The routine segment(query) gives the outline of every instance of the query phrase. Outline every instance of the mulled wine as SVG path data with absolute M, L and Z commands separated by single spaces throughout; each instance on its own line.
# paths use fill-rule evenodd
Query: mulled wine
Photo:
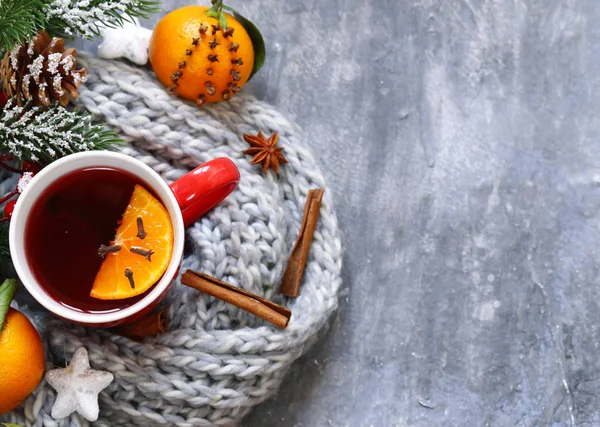
M 102 300 L 90 297 L 90 292 L 96 276 L 104 259 L 98 253 L 98 249 L 113 239 L 120 220 L 127 207 L 136 184 L 146 187 L 137 177 L 125 171 L 106 167 L 97 167 L 78 170 L 65 175 L 50 185 L 36 201 L 28 217 L 24 239 L 25 249 L 30 267 L 40 286 L 56 301 L 75 310 L 93 313 L 112 312 L 132 305 L 144 297 L 147 293 L 123 300 Z

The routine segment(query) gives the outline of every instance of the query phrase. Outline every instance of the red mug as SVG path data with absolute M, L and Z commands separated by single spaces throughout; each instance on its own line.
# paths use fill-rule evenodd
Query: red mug
M 33 297 L 49 311 L 62 318 L 82 325 L 101 327 L 109 327 L 135 320 L 152 310 L 166 294 L 178 273 L 183 255 L 185 228 L 220 202 L 236 188 L 240 177 L 238 170 L 232 161 L 226 158 L 218 158 L 201 165 L 169 186 L 160 176 L 148 166 L 132 157 L 117 153 L 102 151 L 96 151 L 69 155 L 47 166 L 32 179 L 18 199 L 11 220 L 9 234 L 10 251 L 15 269 L 21 281 Z M 54 182 L 67 174 L 81 169 L 103 167 L 123 170 L 138 176 L 161 200 L 169 213 L 173 225 L 174 245 L 171 260 L 163 276 L 141 300 L 127 307 L 113 312 L 97 313 L 82 312 L 59 303 L 50 296 L 37 281 L 29 265 L 24 242 L 25 229 L 29 214 L 38 197 Z

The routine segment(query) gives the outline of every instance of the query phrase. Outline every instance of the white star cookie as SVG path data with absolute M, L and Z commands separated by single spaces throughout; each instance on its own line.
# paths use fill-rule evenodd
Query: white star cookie
M 62 419 L 76 411 L 89 421 L 96 421 L 99 415 L 98 394 L 110 384 L 114 378 L 113 374 L 103 371 L 95 371 L 90 368 L 87 350 L 82 346 L 75 353 L 68 367 L 64 369 L 57 369 L 49 371 L 46 375 L 47 382 L 57 391 L 58 395 L 53 407 L 51 415 L 55 419 Z
M 104 27 L 100 30 L 103 41 L 98 47 L 98 56 L 102 58 L 109 59 L 125 58 L 139 65 L 145 65 L 148 61 L 148 47 L 152 34 L 152 30 L 141 27 L 137 18 L 135 18 L 133 23 L 129 22 L 125 22 L 123 27 L 111 28 Z

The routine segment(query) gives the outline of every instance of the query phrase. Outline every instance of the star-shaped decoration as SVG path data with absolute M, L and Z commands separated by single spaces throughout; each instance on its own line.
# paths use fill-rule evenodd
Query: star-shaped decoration
M 51 413 L 52 417 L 56 419 L 62 419 L 76 411 L 89 421 L 96 421 L 99 415 L 98 394 L 110 384 L 114 378 L 113 373 L 91 370 L 87 350 L 82 346 L 75 353 L 68 367 L 64 369 L 56 369 L 49 371 L 46 375 L 47 382 L 56 390 L 58 394 Z
M 288 162 L 284 155 L 280 152 L 284 149 L 276 146 L 278 139 L 278 132 L 275 132 L 267 139 L 263 133 L 259 131 L 257 136 L 244 134 L 244 140 L 250 144 L 251 148 L 243 151 L 244 154 L 249 154 L 254 156 L 250 163 L 253 165 L 260 163 L 262 164 L 262 168 L 264 173 L 268 172 L 269 167 L 278 173 L 280 163 L 281 164 L 287 164 Z

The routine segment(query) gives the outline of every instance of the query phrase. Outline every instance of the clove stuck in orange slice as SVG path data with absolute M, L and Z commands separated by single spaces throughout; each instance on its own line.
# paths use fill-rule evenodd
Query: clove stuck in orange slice
M 136 185 L 128 205 L 117 228 L 115 238 L 109 245 L 102 245 L 98 250 L 98 254 L 104 259 L 94 281 L 90 296 L 102 300 L 116 300 L 134 297 L 145 292 L 158 282 L 166 270 L 170 262 L 173 250 L 173 228 L 169 214 L 164 205 L 141 185 Z

